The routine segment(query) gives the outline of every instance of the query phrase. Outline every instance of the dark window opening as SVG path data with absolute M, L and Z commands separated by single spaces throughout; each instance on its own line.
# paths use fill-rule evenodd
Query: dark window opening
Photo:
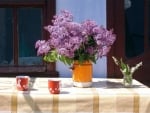
M 57 76 L 58 74 L 56 71 L 55 67 L 55 63 L 47 63 L 43 62 L 42 57 L 38 56 L 37 55 L 36 50 L 34 46 L 36 41 L 40 39 L 47 39 L 47 35 L 43 28 L 43 26 L 48 24 L 55 13 L 55 0 L 29 0 L 31 1 L 25 0 L 12 0 L 11 2 L 8 0 L 0 1 L 0 16 L 1 14 L 0 23 L 0 71 L 0 75 L 11 74 L 9 75 L 18 74 L 23 74 L 27 73 L 32 75 L 41 76 Z

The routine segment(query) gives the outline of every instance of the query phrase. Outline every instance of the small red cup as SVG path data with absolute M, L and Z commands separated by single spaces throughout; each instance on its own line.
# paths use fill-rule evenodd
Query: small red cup
M 54 79 L 49 79 L 48 82 L 48 89 L 51 94 L 59 94 L 60 92 L 60 80 Z
M 29 87 L 29 76 L 16 76 L 16 86 L 19 91 L 27 91 Z

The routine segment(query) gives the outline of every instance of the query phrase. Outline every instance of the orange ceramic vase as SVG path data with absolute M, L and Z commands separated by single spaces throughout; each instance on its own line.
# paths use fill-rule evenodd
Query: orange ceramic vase
M 90 61 L 87 61 L 81 64 L 80 65 L 77 61 L 75 62 L 74 62 L 72 71 L 73 75 L 72 74 L 73 81 L 73 85 L 77 87 L 90 87 L 92 84 L 92 77 L 93 73 L 92 64 Z

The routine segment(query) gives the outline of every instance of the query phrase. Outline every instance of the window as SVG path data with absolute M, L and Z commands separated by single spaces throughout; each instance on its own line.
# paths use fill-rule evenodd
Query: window
M 34 47 L 35 43 L 38 39 L 46 39 L 47 34 L 44 31 L 43 26 L 48 24 L 55 13 L 55 0 L 12 0 L 11 2 L 8 0 L 0 1 L 0 2 L 0 16 L 1 14 L 0 23 L 0 54 L 0 75 L 3 74 L 7 74 L 12 75 L 14 74 L 27 73 L 32 75 L 37 74 L 35 75 L 41 74 L 46 75 L 46 76 L 51 74 L 55 76 L 57 74 L 55 70 L 55 63 L 47 64 L 42 61 L 42 57 L 38 57 L 36 54 L 36 51 Z

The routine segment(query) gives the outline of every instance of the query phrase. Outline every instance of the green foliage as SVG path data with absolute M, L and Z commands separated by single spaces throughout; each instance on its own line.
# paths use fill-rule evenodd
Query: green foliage
M 58 57 L 58 55 L 56 51 L 54 50 L 45 55 L 43 59 L 45 59 L 43 60 L 49 62 L 53 62 L 57 61 Z
M 58 54 L 54 49 L 53 51 L 51 51 L 47 54 L 45 55 L 43 59 L 45 60 L 43 61 L 50 62 L 56 62 L 58 60 L 64 63 L 65 64 L 71 65 L 73 63 L 73 59 L 71 59 L 67 57 L 59 55 Z
M 122 58 L 119 60 L 113 56 L 112 57 L 116 65 L 119 66 L 121 72 L 125 75 L 133 75 L 134 72 L 141 66 L 142 66 L 142 62 L 139 63 L 132 67 L 131 67 L 127 64 L 123 62 Z

